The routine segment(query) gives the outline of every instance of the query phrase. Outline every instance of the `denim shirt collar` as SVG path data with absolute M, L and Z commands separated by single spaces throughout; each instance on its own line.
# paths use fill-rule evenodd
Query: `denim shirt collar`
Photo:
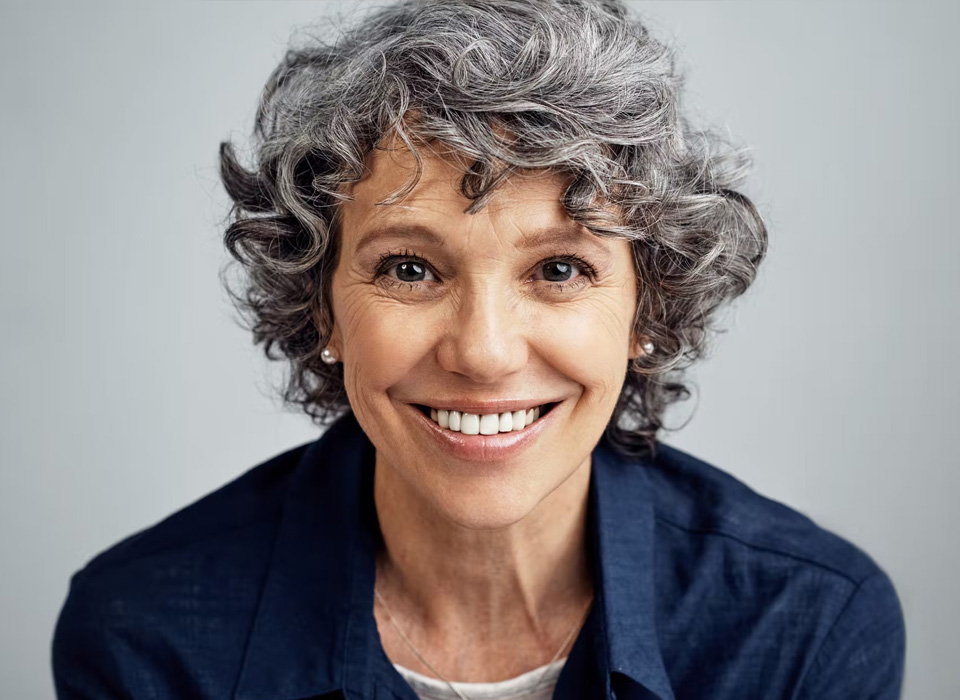
M 380 535 L 373 499 L 374 447 L 349 411 L 306 449 L 290 484 L 233 700 L 300 700 L 342 689 L 347 697 L 373 699 L 376 676 L 373 665 L 381 651 L 373 614 L 374 556 Z M 606 669 L 625 676 L 647 691 L 643 697 L 675 700 L 662 659 L 656 631 L 653 580 L 654 515 L 645 460 L 624 458 L 603 440 L 594 448 L 591 475 L 591 512 L 595 512 L 595 596 L 599 609 Z M 609 677 L 605 693 L 611 698 Z

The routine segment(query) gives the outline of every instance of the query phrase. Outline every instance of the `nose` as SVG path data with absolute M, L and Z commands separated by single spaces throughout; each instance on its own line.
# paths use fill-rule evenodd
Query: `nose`
M 528 358 L 527 327 L 518 314 L 518 301 L 512 298 L 507 287 L 491 278 L 464 292 L 452 306 L 450 323 L 438 348 L 438 362 L 443 369 L 460 374 L 478 383 L 488 384 L 497 382 L 524 367 Z

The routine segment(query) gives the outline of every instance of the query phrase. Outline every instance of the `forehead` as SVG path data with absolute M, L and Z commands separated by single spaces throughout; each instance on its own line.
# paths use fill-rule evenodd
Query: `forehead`
M 406 187 L 416 176 L 417 159 L 402 142 L 392 140 L 374 150 L 367 156 L 365 175 L 361 180 L 348 186 L 343 190 L 353 198 L 341 203 L 341 219 L 345 230 L 359 230 L 374 223 L 381 224 L 390 221 L 409 221 L 421 218 L 462 218 L 465 222 L 488 219 L 506 221 L 520 229 L 526 225 L 568 225 L 572 223 L 560 200 L 570 176 L 544 170 L 517 171 L 495 189 L 483 209 L 473 214 L 463 211 L 473 202 L 459 191 L 462 178 L 471 161 L 469 157 L 443 144 L 434 143 L 418 146 L 422 170 L 414 189 L 400 199 L 388 204 L 380 203 Z

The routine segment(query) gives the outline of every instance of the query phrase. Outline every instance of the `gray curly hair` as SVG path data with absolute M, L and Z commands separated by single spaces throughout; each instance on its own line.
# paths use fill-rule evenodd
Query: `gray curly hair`
M 225 285 L 244 323 L 269 359 L 290 362 L 283 400 L 302 409 L 320 426 L 349 410 L 341 365 L 324 364 L 320 355 L 332 332 L 330 282 L 339 257 L 338 203 L 348 198 L 342 188 L 364 176 L 364 159 L 389 131 L 398 134 L 420 163 L 416 143 L 443 142 L 469 157 L 459 186 L 473 213 L 483 207 L 494 189 L 517 169 L 542 168 L 570 176 L 562 201 L 569 217 L 597 235 L 629 238 L 641 293 L 634 322 L 637 335 L 653 342 L 655 351 L 630 361 L 618 401 L 604 434 L 623 454 L 653 453 L 667 406 L 690 396 L 683 372 L 705 353 L 718 309 L 748 289 L 766 252 L 768 232 L 751 200 L 734 190 L 750 168 L 749 156 L 710 131 L 692 129 L 678 108 L 682 83 L 672 50 L 660 42 L 616 0 L 408 0 L 374 11 L 331 43 L 312 37 L 301 46 L 291 46 L 264 86 L 254 128 L 256 167 L 242 167 L 229 140 L 220 144 L 221 179 L 233 202 L 223 242 L 243 272 L 241 289 Z M 415 177 L 383 202 L 390 204 L 411 191 L 420 176 Z

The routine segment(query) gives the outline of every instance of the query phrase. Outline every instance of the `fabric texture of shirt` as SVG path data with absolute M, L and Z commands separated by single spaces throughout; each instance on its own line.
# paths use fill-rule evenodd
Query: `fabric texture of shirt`
M 102 551 L 73 575 L 52 639 L 52 670 L 59 700 L 289 700 L 326 698 L 418 700 L 382 649 L 374 615 L 375 551 L 382 542 L 373 499 L 374 447 L 349 411 L 317 439 L 261 463 L 206 496 Z M 726 472 L 661 442 L 654 457 L 627 458 L 602 439 L 593 450 L 588 503 L 588 554 L 594 586 L 594 602 L 556 681 L 556 700 L 895 700 L 900 694 L 905 650 L 905 628 L 900 602 L 889 576 L 865 552 L 789 507 L 758 494 Z
M 551 700 L 556 683 L 566 659 L 564 658 L 509 679 L 495 682 L 451 682 L 468 700 Z M 393 664 L 400 674 L 414 690 L 420 700 L 460 700 L 461 696 L 456 694 L 444 681 L 426 676 L 397 664 Z

